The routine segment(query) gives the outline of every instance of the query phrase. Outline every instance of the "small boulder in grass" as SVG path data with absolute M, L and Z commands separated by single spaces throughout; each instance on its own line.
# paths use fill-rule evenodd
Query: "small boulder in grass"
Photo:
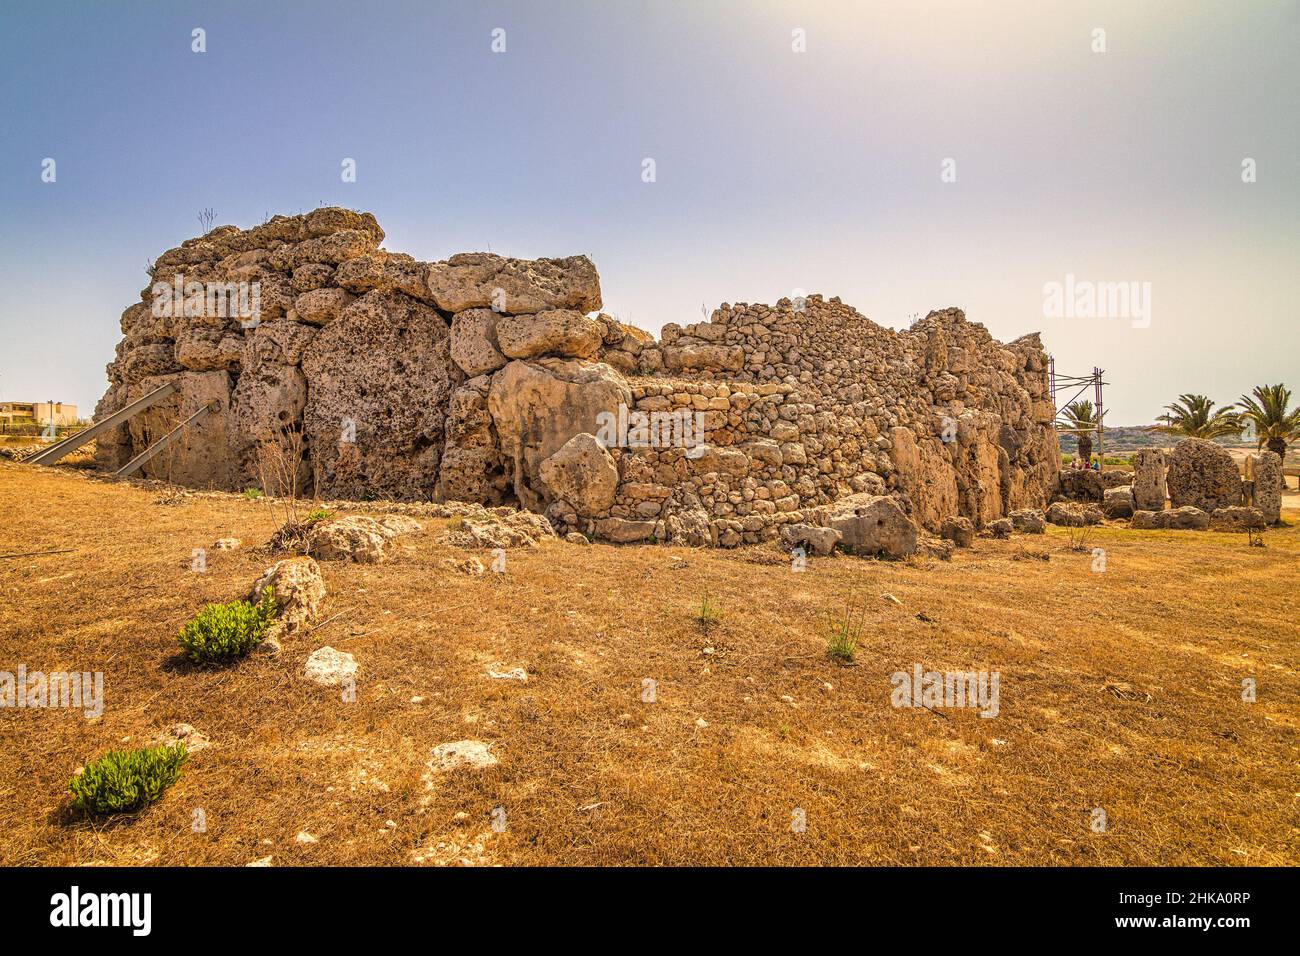
M 320 686 L 335 687 L 343 686 L 349 679 L 354 679 L 358 669 L 355 660 L 351 654 L 327 646 L 314 651 L 307 659 L 304 670 L 304 677 Z
M 1017 532 L 1027 534 L 1042 534 L 1045 530 L 1045 517 L 1043 511 L 1036 509 L 1018 509 L 1010 512 L 1008 516 Z
M 253 586 L 251 596 L 255 598 L 268 588 L 272 589 L 278 611 L 278 619 L 287 631 L 293 632 L 302 628 L 315 617 L 326 592 L 322 574 L 316 561 L 309 557 L 295 557 L 278 562 L 266 570 Z
M 944 539 L 952 541 L 957 548 L 968 548 L 972 546 L 975 535 L 975 529 L 973 523 L 966 517 L 954 515 L 944 519 L 941 526 L 940 535 Z
M 987 530 L 992 537 L 999 539 L 1005 539 L 1009 538 L 1014 530 L 1014 524 L 1010 518 L 1002 518 L 994 521 L 989 524 Z

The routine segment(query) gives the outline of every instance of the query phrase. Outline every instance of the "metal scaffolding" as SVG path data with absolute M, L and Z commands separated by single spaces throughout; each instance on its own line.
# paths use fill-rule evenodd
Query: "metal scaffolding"
M 1103 380 L 1104 370 L 1095 366 L 1090 374 L 1085 376 L 1063 375 L 1056 371 L 1054 357 L 1049 355 L 1049 376 L 1056 428 L 1061 431 L 1077 435 L 1095 431 L 1097 438 L 1098 470 L 1104 472 L 1105 464 L 1104 441 L 1104 387 L 1107 383 Z M 1092 391 L 1096 425 L 1089 427 L 1078 427 L 1061 418 L 1062 411 L 1069 405 L 1086 395 L 1090 387 Z M 1070 396 L 1062 400 L 1064 393 Z

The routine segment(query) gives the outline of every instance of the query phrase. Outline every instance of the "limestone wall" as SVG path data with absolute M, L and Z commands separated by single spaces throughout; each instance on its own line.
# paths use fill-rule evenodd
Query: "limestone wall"
M 1034 334 L 1002 346 L 955 308 L 933 313 L 906 332 L 879 327 L 837 299 L 782 300 L 775 305 L 722 305 L 707 323 L 665 326 L 660 340 L 603 314 L 597 271 L 586 257 L 527 261 L 474 252 L 431 264 L 380 248 L 384 234 L 371 215 L 328 207 L 303 216 L 279 217 L 248 231 L 223 226 L 158 258 L 151 286 L 122 314 L 123 335 L 97 419 L 174 378 L 179 393 L 99 441 L 101 463 L 118 467 L 191 411 L 212 402 L 214 409 L 175 450 L 150 463 L 146 473 L 196 486 L 238 489 L 289 477 L 301 491 L 330 497 L 474 500 L 546 511 L 558 528 L 621 541 L 653 539 L 729 545 L 775 537 L 782 523 L 812 519 L 834 501 L 857 492 L 890 493 L 927 529 L 956 513 L 985 524 L 1016 508 L 1044 506 L 1056 482 L 1060 461 L 1041 343 Z M 261 307 L 255 317 L 214 313 L 211 286 L 255 282 Z M 166 309 L 177 286 L 185 292 L 183 307 Z

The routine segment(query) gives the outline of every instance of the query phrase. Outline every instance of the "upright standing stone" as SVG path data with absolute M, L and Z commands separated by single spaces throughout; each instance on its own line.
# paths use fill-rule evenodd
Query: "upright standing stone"
M 1197 438 L 1185 438 L 1176 445 L 1170 455 L 1166 481 L 1172 508 L 1191 506 L 1207 512 L 1223 507 L 1241 503 L 1241 479 L 1238 468 L 1231 454 L 1223 447 L 1213 442 Z
M 1251 457 L 1254 480 L 1254 504 L 1263 514 L 1266 522 L 1273 524 L 1280 520 L 1282 479 L 1282 466 L 1280 457 L 1272 451 L 1265 450 Z
M 1165 475 L 1165 455 L 1158 449 L 1144 449 L 1138 451 L 1134 458 L 1134 475 L 1132 489 L 1135 509 L 1153 511 L 1163 511 L 1167 494 Z

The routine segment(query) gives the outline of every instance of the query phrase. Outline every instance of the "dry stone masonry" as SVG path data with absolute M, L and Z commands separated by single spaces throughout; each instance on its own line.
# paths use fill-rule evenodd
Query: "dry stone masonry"
M 979 529 L 1018 510 L 1045 508 L 1058 484 L 1060 461 L 1044 353 L 1036 333 L 1002 345 L 956 308 L 934 312 L 904 332 L 878 326 L 836 298 L 782 299 L 774 305 L 722 304 L 705 323 L 665 326 L 659 339 L 604 314 L 597 270 L 585 256 L 527 261 L 474 252 L 431 263 L 382 249 L 383 232 L 371 214 L 326 207 L 245 230 L 223 226 L 158 257 L 150 287 L 122 314 L 122 337 L 96 417 L 103 417 L 172 380 L 178 391 L 99 441 L 97 454 L 105 466 L 119 466 L 195 411 L 210 407 L 145 473 L 196 487 L 236 489 L 292 484 L 300 491 L 335 498 L 464 501 L 521 507 L 547 515 L 556 531 L 619 542 L 651 540 L 730 546 L 779 538 L 784 525 L 834 529 L 856 549 L 872 550 L 882 536 L 908 550 L 917 547 L 894 513 L 933 533 L 955 515 Z M 255 317 L 214 313 L 212 289 L 256 283 L 260 310 Z M 786 538 L 822 545 L 830 536 L 802 531 Z

